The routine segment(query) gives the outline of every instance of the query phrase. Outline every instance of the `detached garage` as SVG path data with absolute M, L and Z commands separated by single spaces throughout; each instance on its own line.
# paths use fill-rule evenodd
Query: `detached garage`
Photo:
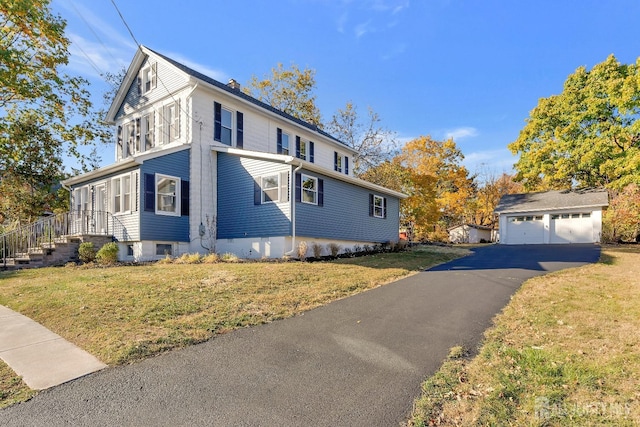
M 591 190 L 571 191 L 567 190 L 505 195 L 501 199 L 494 212 L 499 216 L 500 244 L 549 244 L 572 243 L 595 243 L 600 242 L 602 227 L 602 211 L 608 204 L 608 194 L 606 190 Z

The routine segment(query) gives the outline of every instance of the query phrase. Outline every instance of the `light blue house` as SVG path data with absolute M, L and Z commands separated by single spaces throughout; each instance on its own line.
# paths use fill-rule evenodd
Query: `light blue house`
M 241 257 L 280 257 L 297 254 L 297 246 L 304 240 L 308 245 L 338 243 L 342 248 L 398 241 L 400 193 L 355 178 L 350 167 L 355 151 L 315 126 L 288 115 L 243 93 L 235 81 L 223 84 L 145 47 L 137 51 L 108 113 L 107 120 L 117 126 L 116 163 L 69 179 L 63 184 L 71 189 L 72 205 L 76 218 L 97 234 L 103 234 L 108 227 L 119 245 L 122 260 L 140 261 L 159 259 L 168 254 L 175 256 L 189 252 L 232 252 Z

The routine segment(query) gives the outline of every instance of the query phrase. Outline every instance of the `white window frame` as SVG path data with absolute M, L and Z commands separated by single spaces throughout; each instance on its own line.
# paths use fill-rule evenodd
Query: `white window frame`
M 375 195 L 374 193 L 373 198 L 373 216 L 376 218 L 385 218 L 384 211 L 384 198 L 383 196 Z
M 234 113 L 231 109 L 224 107 L 226 106 L 221 105 L 221 111 L 220 124 L 221 128 L 220 133 L 220 142 L 225 145 L 233 147 L 234 145 Z M 229 122 L 227 127 L 224 119 L 226 114 L 228 114 Z M 225 140 L 225 131 L 228 131 L 228 144 Z
M 281 154 L 285 155 L 289 155 L 290 151 L 290 143 L 291 139 L 289 134 L 283 131 L 282 130 L 281 137 L 281 146 L 282 150 Z M 286 141 L 286 146 L 285 143 L 285 139 Z
M 300 157 L 298 157 L 302 160 L 308 161 L 309 153 L 309 141 L 305 140 L 301 138 L 300 141 Z
M 275 203 L 279 202 L 281 198 L 280 191 L 280 173 L 274 173 L 276 174 L 266 175 L 261 177 L 261 181 L 260 185 L 261 189 L 261 203 L 264 204 L 271 203 Z M 266 183 L 268 179 L 272 179 L 275 177 L 276 186 L 267 188 L 266 187 Z M 275 191 L 276 198 L 267 197 L 267 191 Z
M 141 94 L 145 94 L 156 88 L 157 84 L 157 78 L 156 74 L 157 68 L 157 63 L 151 63 L 141 69 Z
M 140 147 L 141 145 L 141 151 L 147 151 L 155 147 L 154 134 L 154 111 L 149 112 L 149 113 L 142 115 L 140 122 L 141 126 L 140 132 L 141 138 Z
M 132 209 L 133 193 L 132 189 L 133 181 L 131 174 L 129 173 L 113 177 L 111 181 L 112 193 L 111 201 L 112 205 L 112 209 L 111 210 L 114 215 L 119 215 L 131 213 Z M 125 200 L 128 200 L 128 209 L 125 209 Z M 119 207 L 116 207 L 116 200 L 118 200 Z M 128 189 L 125 182 L 128 179 Z
M 300 202 L 314 205 L 318 205 L 318 178 L 309 175 L 301 174 L 300 188 L 301 192 Z M 313 181 L 313 189 L 306 189 L 304 185 L 307 180 Z M 305 200 L 305 194 L 313 194 L 313 200 L 311 201 Z
M 177 216 L 181 215 L 180 197 L 181 197 L 180 191 L 181 187 L 181 179 L 178 177 L 160 174 L 156 174 L 155 177 L 156 178 L 155 183 L 155 213 L 158 215 Z M 159 185 L 164 179 L 175 180 L 175 191 L 172 196 L 170 193 L 164 194 L 159 191 Z M 174 203 L 175 209 L 171 211 L 160 209 L 161 203 L 161 197 L 174 197 L 175 201 Z M 165 206 L 164 202 L 162 205 Z

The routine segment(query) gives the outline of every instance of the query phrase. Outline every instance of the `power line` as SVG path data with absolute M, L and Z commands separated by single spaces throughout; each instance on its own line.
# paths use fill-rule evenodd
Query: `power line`
M 140 44 L 135 37 L 131 29 L 126 21 L 123 16 L 115 2 L 115 0 L 111 0 L 111 2 L 116 10 L 127 30 L 137 46 L 139 47 L 141 46 Z

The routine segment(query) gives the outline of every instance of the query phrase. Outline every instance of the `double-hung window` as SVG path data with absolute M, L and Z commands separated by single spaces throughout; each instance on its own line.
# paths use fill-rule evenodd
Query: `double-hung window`
M 289 135 L 279 128 L 277 128 L 277 146 L 276 153 L 278 154 L 289 155 L 290 152 Z
M 277 202 L 279 201 L 279 191 L 280 187 L 278 174 L 273 174 L 275 175 L 270 175 L 261 177 L 262 200 L 261 201 L 262 203 Z
M 143 140 L 142 145 L 142 149 L 145 151 L 149 150 L 154 147 L 154 113 L 150 113 L 143 116 L 141 120 L 141 132 Z
M 131 175 L 129 174 L 117 177 L 112 180 L 113 202 L 113 213 L 117 214 L 131 211 L 131 198 L 132 194 L 131 189 Z
M 180 178 L 157 174 L 156 175 L 156 214 L 180 216 L 180 213 Z
M 143 67 L 138 78 L 138 90 L 140 94 L 144 94 L 154 89 L 157 85 L 157 63 L 154 62 Z
M 305 140 L 300 137 L 301 136 L 296 136 L 295 149 L 295 154 L 297 158 L 308 161 L 312 163 L 314 162 L 314 142 Z
M 172 103 L 164 106 L 159 111 L 159 118 L 160 142 L 163 144 L 167 144 L 175 141 L 180 138 L 180 101 L 179 99 Z
M 387 202 L 385 197 L 377 195 L 371 194 L 369 196 L 369 215 L 376 218 L 386 218 Z
M 344 172 L 344 174 L 349 175 L 349 158 L 337 152 L 334 152 L 334 171 L 339 172 Z
M 301 202 L 306 203 L 317 205 L 318 203 L 318 178 L 309 176 L 302 174 L 301 179 L 302 197 Z
M 239 111 L 235 111 L 235 124 L 234 121 L 234 112 L 228 108 L 217 102 L 214 102 L 214 140 L 229 146 L 234 146 L 237 148 L 243 148 L 243 135 L 244 117 L 243 113 Z M 234 124 L 235 126 L 235 135 L 234 132 Z

